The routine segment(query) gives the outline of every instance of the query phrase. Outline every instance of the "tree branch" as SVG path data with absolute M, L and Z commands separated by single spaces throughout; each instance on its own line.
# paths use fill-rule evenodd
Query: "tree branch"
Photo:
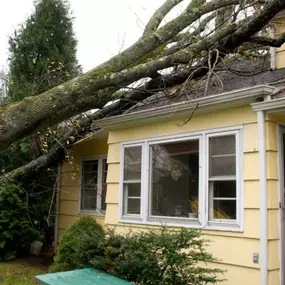
M 277 47 L 281 47 L 285 42 L 285 32 L 284 32 L 276 39 L 269 38 L 260 36 L 251 37 L 249 41 L 254 43 L 266 46 Z
M 164 18 L 173 8 L 183 1 L 184 0 L 168 0 L 158 9 L 157 9 L 147 24 L 144 31 L 143 36 L 150 34 L 156 31 Z

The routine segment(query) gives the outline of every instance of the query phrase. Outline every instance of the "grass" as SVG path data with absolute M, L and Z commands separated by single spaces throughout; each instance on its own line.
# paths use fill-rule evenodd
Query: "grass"
M 47 273 L 48 269 L 48 266 L 43 264 L 41 259 L 33 258 L 29 257 L 24 259 L 22 258 L 14 261 L 8 262 L 0 262 L 0 285 L 32 285 L 39 284 L 35 279 L 36 275 Z

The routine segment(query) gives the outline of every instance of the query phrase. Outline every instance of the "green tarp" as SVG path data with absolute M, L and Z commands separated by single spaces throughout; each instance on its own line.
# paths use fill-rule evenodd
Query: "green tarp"
M 43 284 L 48 285 L 128 285 L 133 284 L 126 281 L 115 277 L 111 275 L 95 269 L 85 268 L 87 269 L 83 269 L 63 272 L 46 274 L 34 277 Z

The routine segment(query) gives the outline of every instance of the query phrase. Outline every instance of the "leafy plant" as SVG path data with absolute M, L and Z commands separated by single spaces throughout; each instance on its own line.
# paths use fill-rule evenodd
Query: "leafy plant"
M 199 285 L 211 283 L 214 284 L 220 282 L 219 275 L 224 272 L 219 269 L 212 269 L 204 263 L 216 261 L 212 255 L 206 252 L 207 241 L 201 238 L 201 232 L 197 230 L 182 228 L 178 230 L 171 230 L 165 227 L 158 230 L 150 230 L 138 233 L 130 233 L 126 235 L 115 234 L 115 231 L 109 230 L 104 234 L 100 230 L 99 235 L 90 226 L 85 232 L 84 221 L 79 220 L 73 229 L 72 227 L 64 233 L 51 271 L 56 271 L 87 267 L 93 267 L 127 280 L 139 285 L 179 285 L 192 284 Z M 86 219 L 87 225 L 94 223 L 93 218 Z M 70 238 L 76 234 L 77 238 Z
M 29 219 L 27 211 L 21 198 L 23 192 L 20 187 L 14 184 L 10 183 L 1 183 L 0 186 L 0 253 L 0 260 L 9 260 L 15 258 L 17 253 L 20 253 L 28 249 L 32 241 L 39 238 L 39 232 L 33 228 Z
M 119 277 L 141 285 L 170 285 L 201 284 L 216 283 L 220 281 L 218 277 L 223 271 L 216 269 L 212 269 L 203 264 L 214 261 L 213 256 L 205 251 L 207 241 L 201 238 L 201 232 L 197 230 L 183 228 L 175 231 L 164 227 L 159 230 L 151 230 L 144 232 L 131 234 L 120 238 L 120 247 L 109 246 L 105 251 L 105 258 L 109 260 L 109 268 L 105 268 L 113 274 Z M 97 268 L 97 262 L 91 261 Z
M 60 240 L 59 246 L 55 257 L 54 262 L 50 269 L 51 272 L 62 271 L 73 269 L 82 268 L 89 265 L 89 259 L 94 256 L 98 255 L 98 253 L 104 248 L 105 233 L 103 229 L 93 218 L 89 217 L 82 217 L 67 230 L 63 234 Z

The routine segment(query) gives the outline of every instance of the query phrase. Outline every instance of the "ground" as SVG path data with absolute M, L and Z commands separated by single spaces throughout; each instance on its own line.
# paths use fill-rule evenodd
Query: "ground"
M 31 257 L 20 258 L 13 261 L 7 262 L 0 262 L 0 285 L 29 285 L 40 284 L 36 282 L 34 277 L 37 275 L 47 273 L 49 264 L 50 264 L 50 260 L 45 258 L 31 256 Z

